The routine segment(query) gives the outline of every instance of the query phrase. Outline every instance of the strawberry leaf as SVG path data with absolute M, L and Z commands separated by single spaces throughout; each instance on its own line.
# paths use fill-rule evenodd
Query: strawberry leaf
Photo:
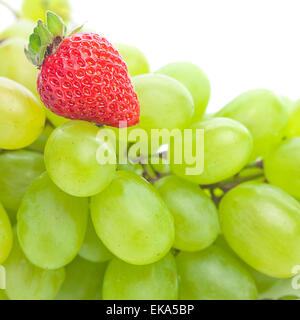
M 46 24 L 48 29 L 52 34 L 55 37 L 60 36 L 58 37 L 63 37 L 65 34 L 65 26 L 62 20 L 59 16 L 54 13 L 50 11 L 47 11 L 46 16 Z

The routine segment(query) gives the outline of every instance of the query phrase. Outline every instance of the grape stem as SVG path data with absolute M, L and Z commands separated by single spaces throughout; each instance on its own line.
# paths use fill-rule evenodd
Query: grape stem
M 199 186 L 203 189 L 207 189 L 210 190 L 211 195 L 212 199 L 216 205 L 217 207 L 224 195 L 225 194 L 240 184 L 249 181 L 264 177 L 264 172 L 260 172 L 246 177 L 241 177 L 237 175 L 233 178 L 219 183 L 208 185 L 203 185 Z M 216 189 L 220 189 L 222 190 L 224 194 L 220 196 L 217 196 L 215 192 Z M 247 168 L 249 168 L 248 165 Z
M 9 4 L 2 0 L 0 0 L 0 4 L 1 4 L 7 8 L 7 9 L 11 11 L 11 12 L 15 17 L 17 19 L 21 18 L 20 17 L 19 11 L 18 13 L 14 8 L 12 8 Z
M 258 168 L 263 169 L 264 167 L 263 160 L 259 160 L 257 161 L 256 161 L 247 165 L 245 168 L 246 169 Z

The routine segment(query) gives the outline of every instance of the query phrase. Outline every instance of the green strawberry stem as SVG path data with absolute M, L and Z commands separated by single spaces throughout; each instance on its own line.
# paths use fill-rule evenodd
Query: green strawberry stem
M 1 4 L 6 7 L 9 11 L 11 11 L 13 15 L 14 15 L 16 19 L 19 19 L 20 17 L 20 15 L 18 11 L 17 11 L 13 8 L 9 4 L 2 0 L 0 0 L 0 4 Z
M 46 24 L 42 20 L 38 20 L 37 24 L 29 38 L 29 44 L 25 51 L 26 56 L 31 63 L 36 66 L 40 69 L 45 59 L 49 56 L 54 53 L 64 39 L 69 36 L 80 31 L 82 26 L 78 27 L 69 34 L 67 34 L 67 28 L 62 19 L 58 15 L 51 11 L 47 11 L 46 16 Z

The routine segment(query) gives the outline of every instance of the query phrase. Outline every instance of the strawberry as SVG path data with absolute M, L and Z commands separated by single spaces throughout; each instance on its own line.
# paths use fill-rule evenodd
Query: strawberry
M 47 12 L 46 25 L 39 19 L 38 24 L 30 38 L 29 47 L 24 51 L 29 60 L 40 69 L 37 82 L 37 86 L 40 97 L 45 106 L 58 115 L 66 118 L 87 121 L 106 126 L 119 127 L 126 121 L 128 126 L 136 125 L 139 121 L 140 109 L 138 99 L 131 82 L 126 64 L 116 49 L 103 37 L 94 33 L 78 33 L 78 29 L 74 30 L 70 35 L 66 36 L 66 28 L 62 20 L 55 13 Z

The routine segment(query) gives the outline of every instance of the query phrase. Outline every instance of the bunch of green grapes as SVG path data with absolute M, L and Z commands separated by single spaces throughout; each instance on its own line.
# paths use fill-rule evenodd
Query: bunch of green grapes
M 124 129 L 112 128 L 111 133 L 116 135 L 116 142 L 105 136 L 109 127 L 100 127 L 88 122 L 65 119 L 56 115 L 44 107 L 36 95 L 36 71 L 27 61 L 23 53 L 25 39 L 33 28 L 32 20 L 43 18 L 46 10 L 57 11 L 67 22 L 70 17 L 69 3 L 65 0 L 24 0 L 20 19 L 0 34 L 0 68 L 0 263 L 6 269 L 6 290 L 0 289 L 0 300 L 39 300 L 43 299 L 72 300 L 148 300 L 223 300 L 296 299 L 300 297 L 300 291 L 294 285 L 300 263 L 300 104 L 265 89 L 251 90 L 240 95 L 215 114 L 205 113 L 210 97 L 210 83 L 205 73 L 196 65 L 185 62 L 173 62 L 152 73 L 145 55 L 137 48 L 123 44 L 115 45 L 127 64 L 141 107 L 140 123 L 134 127 Z M 160 131 L 160 139 L 155 143 L 149 138 L 154 129 Z M 139 141 L 136 129 L 140 129 L 147 139 Z M 167 135 L 173 130 L 178 133 L 172 137 Z M 196 163 L 201 166 L 194 172 Z M 185 155 L 189 152 L 193 161 Z M 126 129 L 129 136 L 123 137 Z M 203 139 L 198 140 L 199 131 Z

